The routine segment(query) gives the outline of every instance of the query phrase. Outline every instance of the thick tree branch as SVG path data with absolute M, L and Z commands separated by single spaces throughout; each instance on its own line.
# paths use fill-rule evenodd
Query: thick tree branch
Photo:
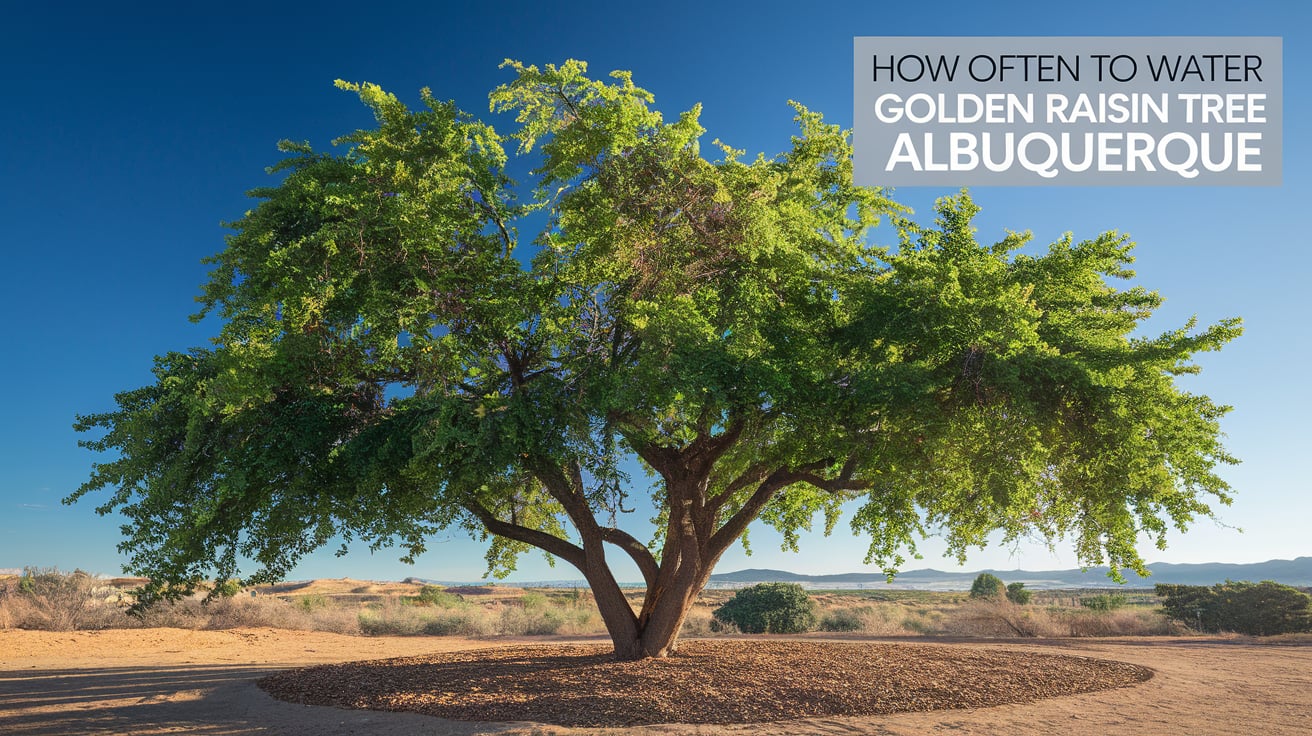
M 493 513 L 477 504 L 471 503 L 463 506 L 481 521 L 489 533 L 529 544 L 556 556 L 581 569 L 585 563 L 584 550 L 566 540 L 545 532 L 498 519 Z
M 601 531 L 603 540 L 619 547 L 627 553 L 638 566 L 643 576 L 646 586 L 650 589 L 656 584 L 659 571 L 658 564 L 647 547 L 631 535 L 622 530 L 605 526 Z
M 708 430 L 700 433 L 687 449 L 687 455 L 691 461 L 701 464 L 708 469 L 734 445 L 741 436 L 747 423 L 738 415 L 734 415 L 730 420 L 724 431 L 717 435 L 710 434 Z
M 649 465 L 668 482 L 677 472 L 677 465 L 680 453 L 676 450 L 649 443 L 637 441 L 630 433 L 621 428 L 619 432 L 637 455 Z
M 832 493 L 851 490 L 868 490 L 874 487 L 873 482 L 856 480 L 852 477 L 856 470 L 856 458 L 852 455 L 845 462 L 837 477 L 828 479 L 810 472 L 797 472 L 795 482 L 804 482 L 814 486 L 819 489 Z
M 793 468 L 780 468 L 772 472 L 762 481 L 748 501 L 712 535 L 709 547 L 713 555 L 717 555 L 730 546 L 747 528 L 779 490 L 802 480 L 807 476 L 832 464 L 834 459 L 825 459 Z
M 708 501 L 708 506 L 712 513 L 717 513 L 737 492 L 754 484 L 761 483 L 771 472 L 771 465 L 766 462 L 759 462 L 751 465 L 742 473 L 727 485 L 725 489 Z
M 538 462 L 533 467 L 533 473 L 543 484 L 549 495 L 561 505 L 579 533 L 586 548 L 590 540 L 600 541 L 598 524 L 583 492 L 581 469 L 577 462 L 571 463 L 568 471 L 550 462 Z

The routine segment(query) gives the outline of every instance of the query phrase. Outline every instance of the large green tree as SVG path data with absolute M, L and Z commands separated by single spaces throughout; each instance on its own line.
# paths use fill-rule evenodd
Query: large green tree
M 78 429 L 98 432 L 85 446 L 114 454 L 70 499 L 104 488 L 114 493 L 98 510 L 124 513 L 129 570 L 151 578 L 143 601 L 180 595 L 208 576 L 277 579 L 307 553 L 340 538 L 401 546 L 413 557 L 438 530 L 456 527 L 488 538 L 491 571 L 512 570 L 516 556 L 535 547 L 577 568 L 591 586 L 619 657 L 640 658 L 673 652 L 685 614 L 721 557 L 757 519 L 780 530 L 790 546 L 820 513 L 829 531 L 845 504 L 857 500 L 850 526 L 870 539 L 868 559 L 893 570 L 925 533 L 941 534 L 959 557 L 999 529 L 1006 538 L 1073 538 L 1083 562 L 1142 569 L 1135 547 L 1230 500 L 1214 466 L 1232 461 L 1217 440 L 1222 407 L 1175 385 L 1196 352 L 1214 349 L 1239 333 L 1237 320 L 1145 338 L 1135 331 L 1162 301 L 1154 292 L 1108 284 L 1130 276 L 1131 245 L 1122 234 L 1055 242 L 1041 256 L 1022 253 L 1024 233 L 981 246 L 970 221 L 978 209 L 965 194 L 940 201 L 933 226 L 916 225 L 878 189 L 854 186 L 849 135 L 796 104 L 797 134 L 784 154 L 750 159 L 717 141 L 706 156 L 697 107 L 667 122 L 625 72 L 595 81 L 574 61 L 541 69 L 508 62 L 515 79 L 491 92 L 492 111 L 515 115 L 516 155 L 535 162 L 535 187 L 521 192 L 506 174 L 509 156 L 493 127 L 428 94 L 415 112 L 375 85 L 339 83 L 371 107 L 378 125 L 344 136 L 333 153 L 284 142 L 279 184 L 253 192 L 259 203 L 234 225 L 200 300 L 224 324 L 212 347 L 157 357 L 154 384 L 117 395 L 117 410 L 79 418 Z M 655 539 L 639 539 L 618 524 L 648 487 L 658 514 Z M 616 554 L 629 556 L 646 581 L 645 600 L 633 610 L 607 562 Z M 641 466 L 655 481 L 634 483 L 625 470 Z

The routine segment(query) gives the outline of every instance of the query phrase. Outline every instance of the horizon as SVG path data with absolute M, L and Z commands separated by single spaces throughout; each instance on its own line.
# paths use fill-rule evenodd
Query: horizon
M 525 580 L 508 578 L 503 580 L 487 579 L 430 578 L 411 574 L 402 578 L 374 578 L 350 576 L 320 576 L 304 578 L 286 578 L 281 581 L 287 583 L 307 582 L 317 580 L 359 580 L 365 582 L 404 582 L 411 580 L 449 585 L 476 584 L 504 585 L 514 587 L 556 586 L 571 584 L 587 584 L 582 578 L 560 578 Z M 1106 565 L 1085 568 L 1037 569 L 984 568 L 967 570 L 941 570 L 930 566 L 899 570 L 894 577 L 929 572 L 958 576 L 969 576 L 984 573 L 1001 573 L 1035 575 L 1059 573 L 1094 573 L 1105 569 Z M 715 584 L 714 578 L 755 572 L 794 575 L 801 577 L 820 578 L 859 575 L 878 575 L 883 573 L 867 572 L 799 573 L 789 570 L 770 568 L 749 567 L 740 569 L 713 573 L 711 582 Z M 1312 554 L 1287 559 L 1277 558 L 1249 563 L 1235 563 L 1214 561 L 1182 563 L 1146 562 L 1145 569 L 1155 566 L 1182 567 L 1223 566 L 1228 567 L 1252 567 L 1275 563 L 1294 563 L 1304 560 L 1312 560 Z M 98 579 L 122 578 L 135 576 L 90 570 L 80 570 Z M 22 575 L 24 567 L 0 567 L 0 575 Z M 640 581 L 619 581 L 620 587 L 638 587 L 646 585 Z M 1109 588 L 1122 585 L 1108 578 Z M 76 571 L 60 569 L 65 573 Z
M 524 2 L 454 12 L 427 6 L 360 15 L 343 2 L 304 9 L 237 5 L 212 10 L 83 8 L 75 13 L 27 5 L 11 11 L 12 41 L 1 51 L 15 103 L 0 112 L 0 129 L 9 135 L 0 209 L 11 226 L 4 237 L 10 261 L 0 292 L 0 308 L 12 316 L 7 355 L 0 372 L 10 389 L 0 428 L 0 563 L 108 571 L 119 568 L 120 516 L 97 517 L 104 493 L 67 507 L 59 501 L 86 479 L 97 457 L 77 445 L 73 416 L 108 410 L 114 394 L 149 382 L 151 356 L 207 343 L 217 323 L 187 321 L 208 269 L 200 260 L 223 248 L 222 222 L 236 220 L 252 203 L 243 192 L 270 183 L 263 169 L 278 161 L 277 140 L 309 140 L 318 147 L 371 121 L 367 109 L 331 86 L 334 78 L 375 81 L 413 106 L 422 86 L 505 129 L 504 121 L 484 113 L 487 92 L 510 77 L 497 66 L 506 56 L 537 64 L 586 59 L 594 76 L 628 68 L 668 119 L 701 101 L 706 137 L 770 155 L 786 148 L 794 127 L 785 100 L 796 99 L 845 127 L 852 126 L 851 38 L 864 35 L 1283 35 L 1286 119 L 1292 132 L 1312 104 L 1303 94 L 1312 65 L 1312 8 L 1270 1 L 1195 12 L 1197 6 L 1177 0 L 1152 6 L 1128 2 L 1064 9 L 1058 18 L 1040 3 L 1015 3 L 1003 11 L 966 2 L 893 10 L 850 1 L 818 5 L 801 14 L 784 5 L 673 3 L 656 12 L 577 2 L 569 13 Z M 1223 351 L 1201 356 L 1201 375 L 1180 377 L 1181 386 L 1235 407 L 1221 422 L 1228 449 L 1244 463 L 1219 472 L 1234 488 L 1234 505 L 1213 504 L 1219 520 L 1197 519 L 1186 534 L 1172 528 L 1163 549 L 1140 545 L 1146 564 L 1210 564 L 1219 553 L 1237 565 L 1308 556 L 1304 520 L 1312 516 L 1303 458 L 1312 436 L 1304 415 L 1312 403 L 1312 384 L 1285 376 L 1312 362 L 1312 333 L 1304 274 L 1312 272 L 1312 255 L 1297 234 L 1312 188 L 1307 139 L 1291 135 L 1284 140 L 1284 183 L 1277 187 L 976 187 L 970 193 L 983 210 L 976 222 L 982 242 L 999 240 L 1008 229 L 1033 231 L 1038 249 L 1070 230 L 1081 240 L 1108 230 L 1126 231 L 1138 242 L 1135 284 L 1160 291 L 1168 302 L 1148 324 L 1154 333 L 1175 329 L 1196 314 L 1201 326 L 1239 315 L 1247 332 Z M 436 536 L 415 565 L 403 565 L 395 548 L 373 553 L 358 543 L 341 559 L 330 546 L 307 557 L 288 578 L 482 579 L 484 545 L 453 531 Z M 782 537 L 757 523 L 751 527 L 752 556 L 735 544 L 717 568 L 764 568 L 823 575 L 825 568 L 880 572 L 863 561 L 866 545 L 840 524 L 832 537 L 804 533 L 800 553 L 781 551 Z M 944 555 L 942 540 L 930 539 L 899 568 L 936 570 L 1073 569 L 1080 566 L 1069 542 L 1050 550 L 1034 539 L 1003 547 L 995 536 L 988 550 L 972 550 L 964 564 Z M 891 194 L 924 220 L 948 187 L 906 187 Z M 523 556 L 514 579 L 546 579 L 573 568 L 548 565 L 535 553 Z M 640 538 L 650 537 L 646 502 L 624 524 Z M 617 578 L 639 579 L 626 558 L 615 565 Z M 642 501 L 644 478 L 636 473 L 635 500 Z

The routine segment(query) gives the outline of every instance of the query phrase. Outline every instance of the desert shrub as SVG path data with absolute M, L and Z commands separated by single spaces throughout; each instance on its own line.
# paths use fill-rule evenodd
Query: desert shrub
M 970 592 L 970 599 L 991 599 L 1003 597 L 1006 591 L 1003 581 L 994 575 L 987 573 L 981 573 L 974 579 Z
M 814 629 L 817 623 L 816 605 L 801 586 L 793 583 L 764 583 L 739 590 L 735 596 L 714 611 L 714 617 L 719 620 L 732 623 L 745 633 L 798 633 Z
M 865 622 L 860 612 L 853 609 L 836 609 L 827 612 L 820 618 L 819 629 L 828 632 L 850 632 L 864 630 Z
M 543 609 L 547 607 L 549 603 L 547 596 L 540 593 L 532 592 L 528 592 L 520 596 L 518 600 L 520 606 L 526 609 Z
M 299 608 L 307 612 L 311 612 L 315 610 L 325 608 L 329 605 L 329 601 L 324 595 L 318 594 L 309 594 L 297 597 L 296 604 Z
M 16 586 L 5 594 L 10 624 L 16 627 L 57 631 L 77 630 L 96 608 L 104 605 L 104 595 L 97 595 L 98 581 L 80 569 L 68 574 L 55 568 L 26 567 Z
M 687 614 L 681 629 L 681 637 L 705 637 L 725 633 L 723 629 L 730 626 L 714 619 L 710 611 L 700 608 L 694 608 Z
M 322 604 L 303 605 L 300 601 L 293 603 L 276 597 L 250 598 L 234 598 L 213 600 L 198 605 L 193 601 L 183 608 L 198 608 L 196 628 L 219 630 L 244 627 L 263 627 L 309 631 L 321 631 L 342 634 L 359 634 L 360 630 L 357 612 L 352 608 L 329 604 L 326 598 Z
M 911 610 L 916 610 L 916 615 L 921 622 L 921 628 L 931 630 L 937 625 L 934 618 L 942 614 L 934 609 L 914 609 L 908 605 L 896 603 L 887 603 L 858 609 L 858 615 L 862 622 L 861 631 L 869 634 L 884 635 L 903 635 L 916 632 L 907 623 Z
M 430 585 L 424 585 L 413 601 L 441 608 L 454 608 L 464 605 L 464 599 L 460 595 L 449 592 L 440 586 Z
M 1113 611 L 1124 607 L 1127 603 L 1126 597 L 1121 594 L 1098 594 L 1098 595 L 1083 597 L 1080 600 L 1080 605 L 1094 611 Z
M 486 616 L 481 615 L 482 611 L 463 611 L 461 612 L 441 612 L 423 625 L 423 633 L 428 635 L 445 636 L 482 636 L 492 633 Z
M 992 599 L 979 599 L 966 604 L 945 615 L 939 624 L 937 633 L 960 636 L 989 637 L 1050 637 L 1067 635 L 1067 629 L 1046 610 L 1019 606 L 1000 596 Z
M 1143 636 L 1181 634 L 1181 627 L 1168 619 L 1158 611 L 1140 608 L 1123 608 L 1114 610 L 1068 609 L 1050 609 L 1049 613 L 1059 620 L 1068 630 L 1064 635 L 1076 637 Z
M 424 634 L 428 621 L 419 617 L 411 616 L 380 616 L 366 612 L 361 612 L 358 617 L 358 624 L 360 632 L 367 636 L 415 636 Z
M 1156 594 L 1163 598 L 1163 611 L 1168 617 L 1204 631 L 1226 631 L 1261 636 L 1312 631 L 1312 597 L 1292 587 L 1269 581 L 1257 583 L 1228 581 L 1210 587 L 1160 584 L 1155 587 Z
M 552 609 L 543 609 L 520 607 L 506 607 L 501 612 L 499 631 L 503 634 L 510 635 L 548 635 L 560 633 L 567 621 L 560 611 Z
M 415 636 L 424 635 L 428 626 L 437 617 L 431 607 L 412 605 L 401 599 L 393 599 L 374 604 L 357 613 L 358 629 L 366 636 Z
M 1017 605 L 1025 605 L 1029 604 L 1032 598 L 1032 592 L 1024 588 L 1024 583 L 1020 582 L 1014 582 L 1007 585 L 1005 593 L 1007 600 Z
M 914 634 L 929 635 L 941 633 L 947 616 L 943 610 L 920 607 L 918 603 L 913 602 L 908 605 L 908 615 L 903 621 L 902 625 L 904 629 Z

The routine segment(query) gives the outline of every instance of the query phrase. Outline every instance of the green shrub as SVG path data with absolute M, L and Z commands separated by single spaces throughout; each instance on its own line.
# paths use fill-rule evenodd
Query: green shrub
M 1257 583 L 1228 581 L 1211 587 L 1159 584 L 1155 588 L 1157 595 L 1163 598 L 1163 611 L 1167 617 L 1203 631 L 1226 631 L 1261 636 L 1312 631 L 1312 597 L 1292 587 L 1269 581 Z
M 739 590 L 734 597 L 714 611 L 714 618 L 736 625 L 743 633 L 798 633 L 814 629 L 817 624 L 816 604 L 800 585 L 792 583 L 764 583 Z
M 830 632 L 849 632 L 863 630 L 864 622 L 859 611 L 851 609 L 837 609 L 827 613 L 821 618 L 819 626 L 820 630 Z
M 1024 583 L 1017 582 L 1006 585 L 1006 598 L 1013 603 L 1017 605 L 1025 605 L 1029 604 L 1032 598 L 1032 592 L 1024 588 Z
M 1084 597 L 1080 599 L 1081 606 L 1096 611 L 1110 611 L 1119 609 L 1124 607 L 1127 603 L 1125 596 L 1121 594 L 1099 594 L 1092 596 Z
M 538 610 L 547 608 L 549 602 L 547 596 L 540 593 L 532 592 L 522 594 L 519 599 L 520 604 L 524 609 Z
M 327 607 L 329 603 L 328 599 L 323 595 L 319 594 L 311 594 L 298 597 L 296 600 L 296 605 L 306 612 L 310 612 Z
M 213 596 L 217 598 L 231 598 L 242 592 L 243 587 L 241 581 L 235 578 L 231 578 L 226 580 L 215 583 L 212 592 Z
M 987 573 L 980 573 L 973 583 L 970 592 L 970 599 L 990 599 L 1003 597 L 1006 591 L 1003 581 L 994 575 Z

